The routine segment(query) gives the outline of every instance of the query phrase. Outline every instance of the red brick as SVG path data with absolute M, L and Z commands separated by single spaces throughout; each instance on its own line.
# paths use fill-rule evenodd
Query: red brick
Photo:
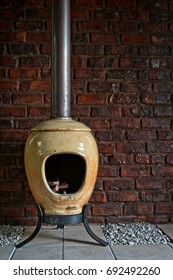
M 24 209 L 21 207 L 3 207 L 5 208 L 0 208 L 0 216 L 11 217 L 20 217 L 24 216 Z
M 40 104 L 44 103 L 44 98 L 43 94 L 16 94 L 14 92 L 13 97 L 13 103 L 16 104 Z
M 172 36 L 170 35 L 155 35 L 151 36 L 151 42 L 155 44 L 172 44 L 173 40 Z
M 93 202 L 91 201 L 95 202 L 104 203 L 107 201 L 107 196 L 105 192 L 94 192 L 91 197 L 90 201 Z
M 75 19 L 87 19 L 88 17 L 88 11 L 86 10 L 80 9 L 80 11 L 78 7 L 78 9 L 76 8 L 77 9 L 72 9 L 71 14 L 72 18 Z
M 110 204 L 106 204 L 99 206 L 96 205 L 92 206 L 92 214 L 96 216 L 104 216 L 108 215 L 108 216 L 112 215 L 119 216 L 117 215 L 122 215 L 122 207 L 121 205 L 117 205 L 109 203 Z
M 2 132 L 4 133 L 0 135 L 0 140 L 3 141 L 26 141 L 28 134 L 29 133 L 25 130 L 17 130 L 17 129 L 13 131 L 11 128 L 11 130 L 7 130 L 7 129 Z
M 50 117 L 50 107 L 45 105 L 46 106 L 41 105 L 37 106 L 37 107 L 33 105 L 29 105 L 28 108 L 28 116 L 31 117 L 46 117 L 44 116 Z
M 12 78 L 31 78 L 33 79 L 38 78 L 38 70 L 39 69 L 35 68 L 36 69 L 32 68 L 28 69 L 30 68 L 25 69 L 21 68 L 23 69 L 19 68 L 13 68 L 15 69 L 10 69 L 9 72 L 9 77 Z
M 1 204 L 5 203 L 9 203 L 10 202 L 9 195 L 10 194 L 6 193 L 1 192 L 0 199 L 0 203 L 3 203 Z
M 91 36 L 91 43 L 99 44 L 103 44 L 107 43 L 105 44 L 112 43 L 118 43 L 119 39 L 120 38 L 114 35 L 115 34 L 103 33 L 92 33 Z
M 101 177 L 117 177 L 119 172 L 118 167 L 114 166 L 100 166 L 99 169 L 98 176 Z
M 122 43 L 125 44 L 145 44 L 149 43 L 149 37 L 148 35 L 134 34 L 123 34 L 122 37 Z
M 105 71 L 101 70 L 82 69 L 78 70 L 79 69 L 75 69 L 74 72 L 74 78 L 79 79 L 95 79 L 93 80 L 98 79 L 104 79 L 105 77 Z
M 121 154 L 117 155 L 113 155 L 111 159 L 111 164 L 118 165 L 124 165 L 133 164 L 134 160 L 133 161 L 133 156 L 131 155 L 124 155 Z
M 78 95 L 77 98 L 77 103 L 80 104 L 105 104 L 106 102 L 106 96 L 105 96 L 102 94 L 93 94 L 95 95 L 89 94 L 80 94 L 82 95 Z
M 0 179 L 5 179 L 6 176 L 6 172 L 5 167 L 0 167 Z
M 26 33 L 25 41 L 26 40 L 28 42 L 49 42 L 51 39 L 50 32 L 30 32 Z
M 121 176 L 124 177 L 146 177 L 150 175 L 150 168 L 146 166 L 138 166 L 140 167 L 136 166 L 122 166 L 121 169 Z
M 170 119 L 166 118 L 165 119 L 163 118 L 144 118 L 146 119 L 142 119 L 142 127 L 145 128 L 164 128 L 162 129 L 170 128 Z
M 12 81 L 6 80 L 8 81 L 0 81 L 0 85 L 1 91 L 4 90 L 2 91 L 11 90 L 16 90 L 17 88 L 17 82 L 16 81 Z
M 15 32 L 1 32 L 0 35 L 0 41 L 11 41 L 12 42 L 17 40 L 17 33 Z
M 149 215 L 154 214 L 154 207 L 153 203 L 142 203 L 137 207 L 136 211 L 138 215 Z
M 78 22 L 77 25 L 77 29 L 80 31 L 84 32 L 89 30 L 90 31 L 101 31 L 106 30 L 106 25 L 104 21 L 100 20 L 88 20 L 90 21 L 86 21 Z
M 146 154 L 137 154 L 136 156 L 135 154 L 135 159 L 136 163 L 141 164 L 150 164 L 150 155 Z
M 136 188 L 139 189 L 159 189 L 163 188 L 164 184 L 163 183 L 160 179 L 148 178 L 139 178 L 141 179 L 137 179 L 136 182 Z
M 21 83 L 21 89 L 24 90 L 28 90 L 26 91 L 30 90 L 36 92 L 46 91 L 50 91 L 51 90 L 51 86 L 50 81 L 25 81 Z
M 0 30 L 10 30 L 11 26 L 11 21 L 9 20 L 1 20 L 0 23 Z
M 172 176 L 173 174 L 173 167 L 169 166 L 159 166 L 157 167 L 153 167 L 152 171 L 152 175 L 158 177 Z
M 129 1 L 125 0 L 115 0 L 117 1 L 113 0 L 108 0 L 107 3 L 107 7 L 110 8 L 119 8 L 128 9 L 135 8 L 136 3 L 135 2 L 134 0 L 127 0 Z
M 104 1 L 102 0 L 89 0 L 91 1 L 85 0 L 78 0 L 76 1 L 76 5 L 77 7 L 86 8 L 97 8 L 95 7 L 99 8 L 103 8 L 104 6 Z
M 108 191 L 109 190 L 120 190 L 118 191 L 123 190 L 134 189 L 134 180 L 133 180 L 130 178 L 126 179 L 122 178 L 116 178 L 112 179 L 104 179 L 104 189 Z
M 100 143 L 98 147 L 99 147 L 99 152 L 103 154 L 113 154 L 115 150 L 115 144 L 114 144 L 107 142 L 105 143 Z
M 113 202 L 123 202 L 138 201 L 139 199 L 139 195 L 137 191 L 129 190 L 124 190 L 126 191 L 120 190 L 122 191 L 114 191 L 108 192 L 108 201 Z
M 163 203 L 159 202 L 159 203 L 155 205 L 155 213 L 158 214 L 167 214 L 171 213 L 171 204 L 169 203 Z
M 0 117 L 25 117 L 26 115 L 26 107 L 24 106 L 17 106 L 19 105 L 11 106 L 13 105 L 5 106 L 6 105 L 0 107 L 1 108 L 0 111 Z

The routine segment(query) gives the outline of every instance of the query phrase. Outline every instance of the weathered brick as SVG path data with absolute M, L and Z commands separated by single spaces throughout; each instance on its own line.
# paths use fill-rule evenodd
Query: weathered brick
M 173 147 L 172 142 L 167 142 L 161 141 L 163 142 L 159 142 L 153 143 L 155 142 L 148 143 L 148 152 L 151 153 L 172 153 L 173 151 Z
M 14 25 L 15 30 L 22 31 L 34 31 L 43 30 L 44 26 L 44 22 L 40 20 L 30 21 L 18 20 L 20 21 L 16 21 L 15 20 Z
M 98 144 L 99 150 L 100 153 L 105 154 L 113 154 L 115 150 L 115 144 L 107 142 L 105 143 L 100 143 Z
M 106 100 L 106 96 L 105 96 L 102 94 L 94 94 L 96 95 L 88 94 L 81 94 L 77 96 L 77 103 L 80 104 L 105 104 Z
M 146 93 L 148 94 L 143 94 L 142 98 L 142 102 L 145 104 L 169 104 L 171 101 L 171 97 L 168 93 L 168 95 L 160 94 L 151 94 L 153 95 Z M 160 107 L 158 107 L 156 108 L 155 109 L 154 107 L 156 114 L 160 115 L 159 114 L 158 112 L 157 114 L 158 109 L 157 108 L 162 108 Z
M 37 68 L 33 69 L 35 68 L 27 68 L 25 69 L 21 68 L 23 69 L 19 68 L 12 68 L 14 69 L 10 69 L 9 72 L 9 78 L 15 79 L 18 78 L 29 78 L 33 79 L 38 78 L 38 70 Z
M 24 215 L 24 209 L 21 207 L 6 207 L 2 208 L 1 206 L 0 210 L 0 214 L 1 216 L 10 217 L 23 217 Z
M 91 92 L 117 92 L 119 89 L 119 84 L 114 82 L 103 82 L 97 81 L 99 82 L 89 82 L 88 85 L 88 90 Z
M 86 10 L 80 9 L 80 13 L 79 10 L 79 9 L 72 8 L 71 15 L 72 15 L 72 19 L 87 19 L 88 17 L 88 11 Z
M 137 206 L 136 213 L 139 215 L 151 214 L 149 215 L 154 214 L 154 205 L 151 203 L 141 203 L 141 204 Z
M 88 20 L 86 21 L 78 22 L 77 25 L 77 29 L 80 31 L 84 32 L 89 30 L 90 31 L 101 31 L 106 30 L 106 23 L 104 21 L 100 20 L 92 20 L 88 21 Z
M 146 166 L 122 166 L 121 169 L 121 176 L 124 177 L 148 177 L 150 174 L 150 168 Z
M 142 119 L 142 127 L 145 128 L 164 128 L 162 129 L 170 128 L 170 119 L 166 118 L 145 118 L 147 119 Z
M 153 167 L 152 170 L 152 175 L 156 177 L 160 177 L 171 176 L 173 175 L 173 167 L 171 166 L 156 166 L 158 167 Z
M 133 0 L 128 0 L 128 2 L 125 0 L 118 0 L 116 1 L 112 0 L 108 0 L 107 3 L 107 7 L 110 8 L 120 8 L 120 7 L 124 9 L 131 9 L 135 8 L 135 1 Z
M 94 117 L 120 117 L 121 115 L 121 108 L 119 108 L 116 106 L 108 106 L 104 105 L 106 106 L 94 107 L 92 108 L 91 112 L 91 116 Z
M 122 190 L 134 189 L 134 180 L 130 178 L 127 179 L 123 178 L 117 178 L 113 179 L 104 179 L 103 183 L 104 187 L 104 188 L 106 191 L 111 190 L 113 191 L 114 190 L 116 191 L 117 190 L 121 191 Z
M 84 79 L 98 80 L 96 79 L 100 80 L 105 78 L 105 71 L 101 70 L 91 69 L 79 69 L 81 70 L 75 69 L 74 72 L 74 78 L 77 79 L 86 78 Z
M 41 94 L 22 94 L 14 93 L 13 96 L 13 104 L 31 104 L 29 103 L 36 104 L 40 104 L 44 103 L 44 96 Z
M 79 7 L 90 8 L 94 8 L 98 7 L 99 8 L 103 8 L 104 6 L 104 1 L 102 0 L 93 0 L 89 1 L 85 0 L 77 0 L 76 2 L 76 6 Z
M 117 35 L 106 33 L 92 33 L 91 36 L 91 43 L 97 44 L 114 43 L 119 43 L 119 36 Z
M 114 216 L 122 215 L 122 206 L 120 205 L 114 204 L 108 203 L 110 204 L 105 204 L 101 206 L 93 205 L 92 208 L 92 214 L 96 216 L 105 216 L 116 215 Z
M 38 92 L 45 91 L 50 91 L 51 87 L 50 81 L 23 81 L 25 82 L 21 82 L 21 90 L 29 91 L 28 90 L 28 89 L 32 91 L 36 92 L 40 91 Z
M 8 53 L 11 54 L 32 54 L 36 53 L 36 49 L 34 44 L 10 44 L 8 47 Z
M 135 156 L 135 162 L 139 164 L 150 164 L 150 155 L 146 154 L 138 154 L 136 155 Z
M 98 192 L 94 192 L 92 195 L 90 200 L 94 202 L 104 203 L 107 202 L 107 196 L 105 192 L 100 192 L 96 191 Z
M 10 105 L 8 106 L 1 106 L 0 109 L 1 107 L 0 113 L 0 117 L 25 117 L 26 115 L 26 107 L 25 105 L 21 106 L 16 105 L 14 106 Z
M 131 128 L 135 129 L 136 128 L 140 128 L 141 124 L 140 123 L 140 119 L 134 118 L 128 119 L 130 118 L 114 118 L 116 119 L 112 119 L 111 122 L 111 128 Z
M 136 188 L 139 189 L 162 189 L 160 188 L 164 187 L 163 183 L 160 179 L 148 178 L 139 178 L 141 179 L 137 179 L 136 182 Z
M 128 140 L 155 140 L 156 138 L 156 132 L 153 130 L 146 130 L 136 129 L 132 129 L 134 130 L 129 130 L 126 132 L 126 136 Z
M 169 203 L 163 203 L 159 202 L 159 203 L 155 205 L 155 213 L 158 214 L 159 213 L 160 214 L 171 213 L 171 204 Z
M 17 90 L 17 82 L 16 81 L 12 81 L 8 80 L 6 81 L 0 81 L 0 86 L 2 91 L 13 90 Z
M 120 191 L 114 191 L 108 192 L 108 201 L 113 202 L 123 202 L 138 201 L 139 199 L 139 195 L 137 191 L 131 190 L 122 190 Z
M 149 43 L 149 37 L 148 35 L 136 34 L 123 34 L 122 37 L 122 44 L 145 44 Z
M 101 177 L 117 177 L 119 175 L 119 171 L 118 167 L 114 166 L 101 166 L 99 167 L 98 176 Z

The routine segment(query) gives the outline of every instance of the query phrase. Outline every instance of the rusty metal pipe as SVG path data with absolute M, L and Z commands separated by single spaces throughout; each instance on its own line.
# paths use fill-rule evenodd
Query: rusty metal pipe
M 52 85 L 51 112 L 52 118 L 62 117 L 63 118 L 67 118 L 71 117 L 71 23 L 70 12 L 71 6 L 70 0 L 52 0 L 52 72 L 51 76 L 52 80 Z

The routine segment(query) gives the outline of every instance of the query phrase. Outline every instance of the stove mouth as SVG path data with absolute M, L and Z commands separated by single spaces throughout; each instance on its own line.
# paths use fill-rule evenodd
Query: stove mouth
M 77 154 L 71 153 L 60 153 L 58 154 L 50 155 L 45 161 L 44 168 L 45 172 L 42 174 L 45 174 L 45 182 L 49 190 L 55 194 L 60 195 L 65 195 L 63 196 L 71 195 L 79 191 L 82 187 L 85 182 L 86 172 L 86 163 L 85 159 L 81 156 Z

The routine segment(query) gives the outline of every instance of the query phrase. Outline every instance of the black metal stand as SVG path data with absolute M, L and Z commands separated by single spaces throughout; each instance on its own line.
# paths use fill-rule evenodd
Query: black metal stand
M 101 245 L 103 246 L 107 246 L 107 242 L 98 237 L 91 229 L 88 222 L 87 216 L 90 206 L 90 204 L 88 204 L 83 207 L 83 211 L 81 214 L 69 215 L 48 215 L 46 214 L 44 215 L 40 205 L 36 205 L 38 216 L 37 224 L 35 229 L 33 233 L 26 239 L 17 245 L 16 246 L 17 249 L 20 248 L 31 241 L 33 239 L 34 239 L 39 232 L 41 228 L 41 226 L 43 222 L 51 224 L 57 224 L 58 229 L 59 228 L 63 228 L 65 225 L 72 224 L 78 224 L 82 222 L 84 223 L 84 226 L 88 234 L 96 241 Z

